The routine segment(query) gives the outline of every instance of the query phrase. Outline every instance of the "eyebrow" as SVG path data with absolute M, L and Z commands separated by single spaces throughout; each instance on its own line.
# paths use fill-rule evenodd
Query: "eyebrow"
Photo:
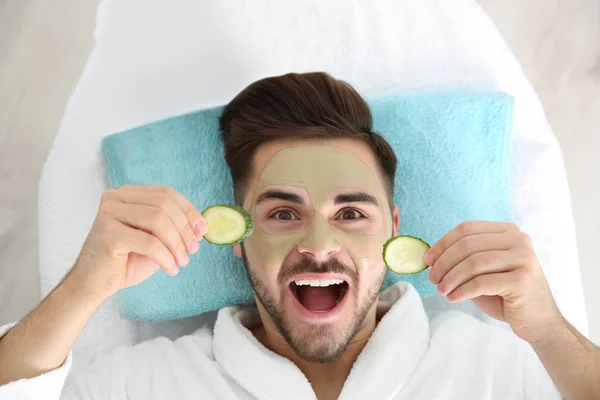
M 335 205 L 343 204 L 348 203 L 365 203 L 372 204 L 376 206 L 379 206 L 377 201 L 375 197 L 364 192 L 357 192 L 355 193 L 341 194 L 335 197 L 334 202 Z
M 279 190 L 268 190 L 260 195 L 256 201 L 256 205 L 258 205 L 265 201 L 274 199 L 287 201 L 293 203 L 301 205 L 305 203 L 302 197 L 296 194 Z

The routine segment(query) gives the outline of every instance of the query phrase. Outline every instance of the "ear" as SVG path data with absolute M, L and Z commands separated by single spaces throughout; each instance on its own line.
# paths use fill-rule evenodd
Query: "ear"
M 236 243 L 233 247 L 234 254 L 239 258 L 242 259 L 242 254 L 241 243 Z
M 393 221 L 393 236 L 398 236 L 400 224 L 400 218 L 398 206 L 394 205 L 392 213 Z

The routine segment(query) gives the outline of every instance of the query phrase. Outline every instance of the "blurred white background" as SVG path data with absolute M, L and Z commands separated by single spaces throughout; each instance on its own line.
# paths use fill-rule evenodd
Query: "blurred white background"
M 0 0 L 0 324 L 19 319 L 40 301 L 37 270 L 37 220 L 36 215 L 37 185 L 44 162 L 51 145 L 69 96 L 77 82 L 93 45 L 92 37 L 98 0 Z M 590 338 L 600 344 L 600 290 L 595 289 L 600 280 L 600 271 L 594 249 L 600 237 L 600 0 L 480 0 L 500 30 L 538 92 L 564 153 L 571 188 L 580 254 L 580 262 L 590 325 Z

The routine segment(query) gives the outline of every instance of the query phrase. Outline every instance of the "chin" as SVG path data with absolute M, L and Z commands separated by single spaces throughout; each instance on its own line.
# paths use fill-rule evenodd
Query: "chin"
M 337 360 L 343 353 L 362 324 L 355 308 L 354 300 L 350 295 L 344 301 L 337 304 L 334 309 L 320 313 L 314 313 L 308 310 L 302 310 L 298 304 L 285 304 L 294 302 L 294 299 L 285 299 L 283 308 L 285 317 L 279 328 L 284 337 L 296 353 L 304 360 L 315 363 L 328 363 Z
M 348 330 L 345 333 L 341 331 L 339 326 L 335 326 L 332 324 L 323 324 L 321 325 L 304 327 L 293 332 L 289 332 L 290 337 L 286 339 L 296 353 L 303 359 L 309 362 L 318 363 L 329 363 L 338 359 L 343 353 L 354 334 Z M 292 324 L 290 328 L 294 329 Z

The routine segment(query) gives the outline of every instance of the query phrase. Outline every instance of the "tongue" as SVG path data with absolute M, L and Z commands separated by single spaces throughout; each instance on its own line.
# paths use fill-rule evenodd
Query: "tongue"
M 334 308 L 337 302 L 338 294 L 337 286 L 332 285 L 324 287 L 317 287 L 306 285 L 297 286 L 297 297 L 300 303 L 307 309 L 311 311 L 326 311 Z

